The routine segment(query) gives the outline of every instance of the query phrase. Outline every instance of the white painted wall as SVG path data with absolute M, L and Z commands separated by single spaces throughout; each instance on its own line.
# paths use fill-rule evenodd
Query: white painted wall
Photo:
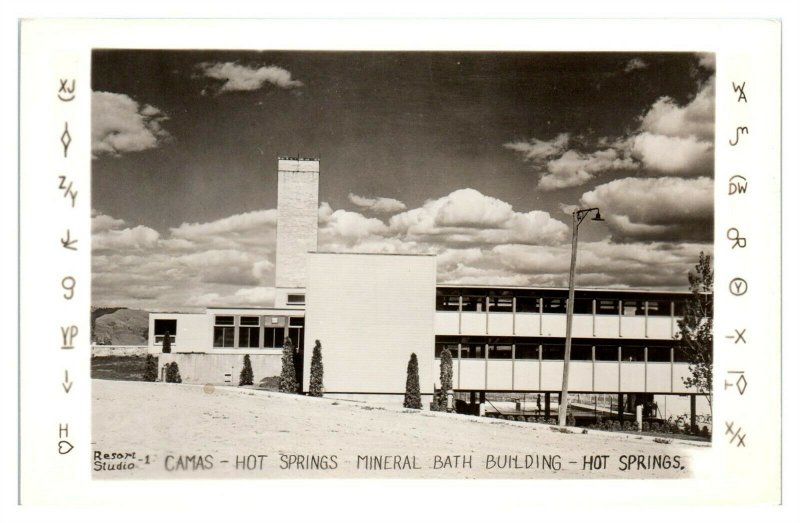
M 423 393 L 432 393 L 434 378 L 434 332 L 436 265 L 434 256 L 418 256 L 310 253 L 308 257 L 308 274 L 304 362 L 304 390 L 308 390 L 310 364 L 315 340 L 321 340 L 324 369 L 324 388 L 326 392 L 404 393 L 407 365 L 411 352 L 416 353 L 419 362 L 420 388 Z
M 155 343 L 154 325 L 155 319 L 177 319 L 177 331 L 175 335 L 175 341 L 170 349 L 174 352 L 206 352 L 211 348 L 213 331 L 213 316 L 202 313 L 151 313 L 149 317 L 149 336 L 148 346 L 156 348 L 161 347 L 161 343 Z

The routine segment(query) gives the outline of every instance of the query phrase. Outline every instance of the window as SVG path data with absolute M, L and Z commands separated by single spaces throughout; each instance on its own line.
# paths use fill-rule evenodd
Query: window
M 264 327 L 264 348 L 282 348 L 284 341 L 284 327 Z
M 459 298 L 457 290 L 445 289 L 437 289 L 436 304 L 436 311 L 459 311 Z
M 670 301 L 658 300 L 647 300 L 647 314 L 651 316 L 670 316 L 671 312 Z
M 643 362 L 645 358 L 644 357 L 644 347 L 622 347 L 621 362 Z
M 544 298 L 543 305 L 543 313 L 566 314 L 566 298 Z
M 517 344 L 515 350 L 515 359 L 520 360 L 539 360 L 539 346 L 534 344 Z
M 592 361 L 592 347 L 584 345 L 574 345 L 571 347 L 570 356 L 570 361 Z
M 631 300 L 624 300 L 623 303 L 623 307 L 622 311 L 624 316 L 635 316 L 637 313 L 637 309 L 639 308 L 639 304 L 635 301 Z M 638 313 L 643 313 L 643 310 Z
M 258 348 L 260 344 L 259 334 L 260 332 L 259 323 L 259 317 L 255 316 L 241 316 L 239 323 L 239 337 L 238 346 L 241 348 Z
M 542 345 L 542 360 L 564 360 L 564 345 Z
M 511 359 L 512 355 L 512 345 L 494 344 L 489 344 L 488 357 L 490 359 Z
M 604 345 L 602 346 L 595 346 L 595 361 L 608 361 L 619 362 L 619 350 L 617 346 L 612 346 Z
M 287 294 L 287 304 L 294 305 L 305 305 L 305 294 Z
M 593 311 L 593 299 L 587 298 L 576 298 L 575 301 L 573 310 L 574 314 L 585 314 L 590 315 Z
M 539 298 L 535 297 L 517 297 L 516 304 L 516 312 L 532 312 L 539 313 Z
M 458 344 L 448 343 L 435 343 L 435 358 L 440 358 L 442 353 L 445 349 L 445 348 L 449 349 L 451 353 L 451 357 L 454 359 L 458 359 Z
M 618 315 L 618 307 L 619 301 L 612 299 L 601 299 L 596 301 L 596 314 L 601 315 L 599 314 Z
M 159 344 L 162 343 L 167 332 L 170 334 L 170 342 L 175 344 L 175 335 L 177 331 L 177 319 L 154 319 L 154 329 L 155 343 Z
M 670 362 L 670 354 L 671 350 L 670 347 L 648 347 L 647 354 L 647 362 Z
M 304 343 L 303 329 L 304 327 L 304 317 L 289 317 L 289 337 L 292 341 L 293 346 L 301 350 L 303 349 Z
M 513 312 L 513 297 L 510 295 L 505 295 L 501 296 L 493 296 L 489 298 L 489 310 L 492 312 Z
M 463 296 L 462 301 L 462 311 L 480 312 L 485 311 L 485 297 L 481 296 Z
M 462 352 L 461 356 L 463 360 L 465 358 L 474 359 L 484 359 L 484 344 L 474 343 L 469 344 L 462 344 Z
M 225 347 L 234 347 L 234 316 L 215 316 L 214 337 L 214 347 L 220 348 Z

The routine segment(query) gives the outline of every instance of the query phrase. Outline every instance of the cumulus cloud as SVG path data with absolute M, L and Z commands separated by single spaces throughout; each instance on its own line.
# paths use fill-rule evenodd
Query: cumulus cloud
M 561 133 L 551 140 L 532 139 L 507 143 L 503 147 L 520 153 L 525 161 L 530 163 L 539 179 L 538 188 L 547 191 L 586 185 L 601 173 L 637 170 L 644 176 L 662 175 L 693 176 L 711 173 L 714 160 L 714 76 L 703 83 L 687 103 L 683 104 L 668 96 L 659 97 L 642 114 L 632 131 L 617 137 L 602 136 L 592 144 L 576 144 L 568 133 Z M 635 69 L 643 67 L 634 59 L 627 64 Z
M 142 151 L 154 148 L 171 139 L 171 135 L 162 128 L 162 123 L 169 118 L 159 109 L 153 106 L 139 103 L 127 95 L 100 91 L 102 92 L 92 92 L 92 108 L 91 112 L 92 126 L 92 153 L 95 158 L 102 155 L 119 156 L 124 153 Z
M 94 209 L 91 210 L 91 229 L 93 234 L 99 232 L 106 231 L 114 229 L 118 229 L 125 224 L 124 220 L 115 218 L 111 216 L 100 213 Z
M 603 210 L 607 225 L 614 241 L 711 241 L 713 237 L 713 179 L 706 177 L 688 179 L 672 177 L 655 178 L 623 178 L 601 185 L 581 196 L 581 204 L 588 207 L 598 207 Z
M 349 193 L 348 198 L 352 203 L 361 208 L 375 213 L 388 214 L 399 212 L 404 210 L 408 207 L 404 203 L 396 199 L 384 197 L 377 197 L 373 198 L 365 197 Z
M 563 152 L 566 148 L 569 142 L 570 137 L 569 133 L 560 133 L 551 140 L 541 140 L 536 138 L 532 138 L 528 140 L 522 140 L 511 142 L 504 144 L 505 148 L 521 153 L 526 160 L 531 161 L 535 161 L 550 158 Z
M 647 63 L 643 60 L 639 58 L 633 58 L 626 63 L 624 70 L 625 74 L 633 71 L 638 70 L 644 69 L 648 67 Z
M 697 53 L 698 64 L 702 67 L 710 71 L 715 71 L 716 64 L 715 55 L 714 53 Z
M 692 138 L 708 141 L 713 140 L 714 134 L 714 81 L 710 81 L 702 87 L 694 98 L 683 107 L 669 97 L 661 97 L 656 101 L 642 118 L 641 127 L 643 131 L 670 137 Z
M 260 89 L 267 83 L 283 89 L 291 89 L 303 86 L 301 81 L 292 79 L 292 74 L 287 70 L 275 65 L 255 67 L 238 64 L 234 62 L 203 62 L 196 66 L 205 76 L 222 82 L 218 92 L 254 91 Z
M 473 189 L 460 189 L 438 199 L 426 201 L 422 207 L 410 210 L 391 217 L 389 221 L 389 229 L 401 238 L 414 241 L 433 241 L 459 244 L 482 243 L 492 244 L 509 242 L 547 244 L 561 242 L 566 235 L 567 227 L 544 211 L 532 211 L 524 213 L 514 211 L 511 205 L 496 198 L 484 195 Z

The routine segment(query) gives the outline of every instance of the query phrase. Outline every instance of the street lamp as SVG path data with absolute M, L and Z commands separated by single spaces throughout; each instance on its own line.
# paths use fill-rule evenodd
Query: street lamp
M 588 214 L 595 212 L 595 216 L 590 220 L 595 221 L 604 221 L 598 208 L 589 208 L 587 209 L 580 209 L 572 212 L 572 246 L 567 307 L 566 337 L 561 396 L 561 400 L 559 408 L 558 424 L 562 427 L 566 426 L 568 385 L 572 335 L 572 325 L 574 306 L 574 283 L 577 252 L 578 236 L 578 228 Z

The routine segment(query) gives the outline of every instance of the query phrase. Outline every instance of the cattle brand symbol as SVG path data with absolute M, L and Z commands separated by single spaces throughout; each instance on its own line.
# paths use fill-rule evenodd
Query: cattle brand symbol
M 742 278 L 738 277 L 732 279 L 729 284 L 729 289 L 731 293 L 735 296 L 739 296 L 743 295 L 747 292 L 748 288 L 747 282 Z
M 75 79 L 63 79 L 63 78 L 59 80 L 60 82 L 60 86 L 58 92 L 58 97 L 60 101 L 67 102 L 71 102 L 75 97 L 74 90 L 75 92 Z

